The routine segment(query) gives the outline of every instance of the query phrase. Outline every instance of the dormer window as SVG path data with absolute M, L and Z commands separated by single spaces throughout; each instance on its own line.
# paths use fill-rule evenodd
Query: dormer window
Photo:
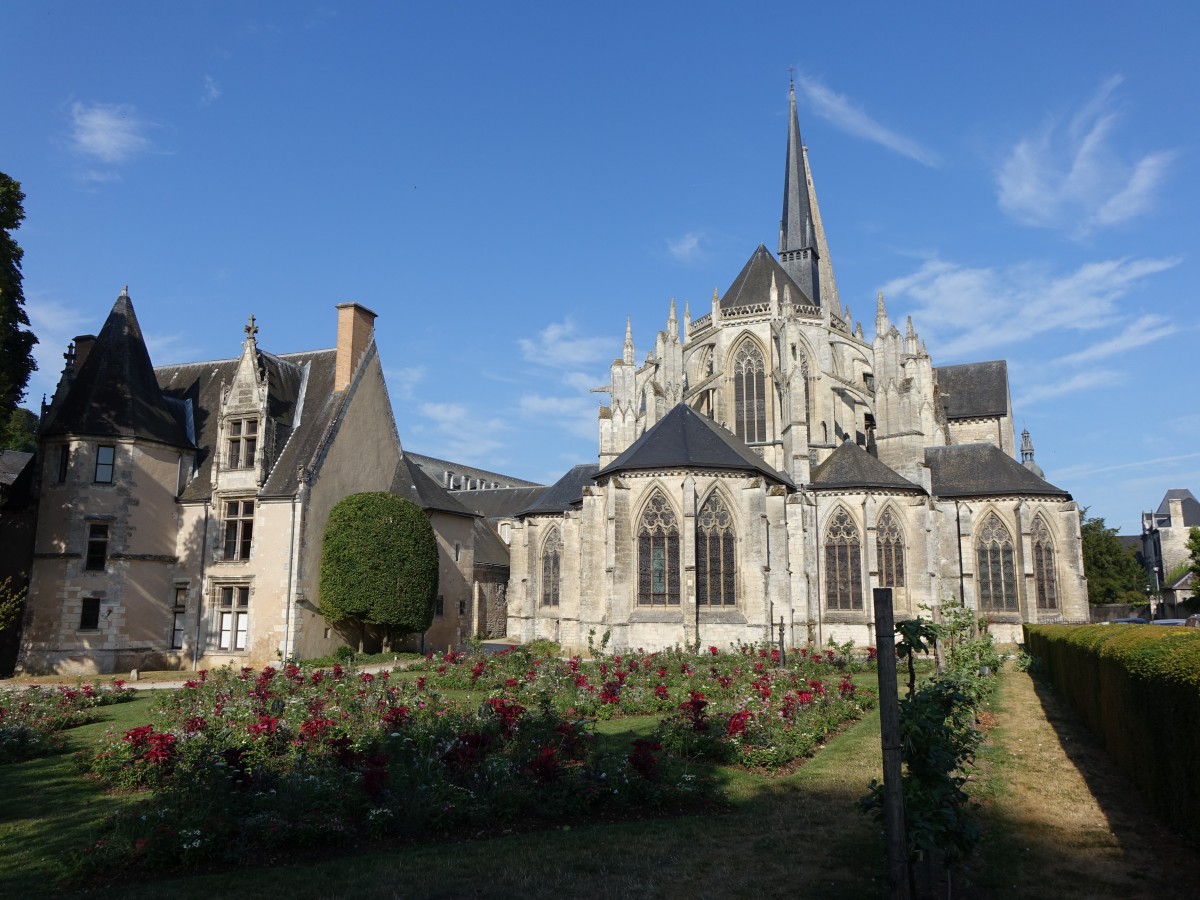
M 258 426 L 257 418 L 231 419 L 228 426 L 228 467 L 232 469 L 245 468 L 252 468 L 255 463 L 257 446 Z

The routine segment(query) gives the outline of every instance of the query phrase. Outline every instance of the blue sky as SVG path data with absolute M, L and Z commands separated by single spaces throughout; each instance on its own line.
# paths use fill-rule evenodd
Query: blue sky
M 789 68 L 795 73 L 800 113 L 841 297 L 872 336 L 875 292 L 883 290 L 893 322 L 911 315 L 936 364 L 1007 358 L 1017 430 L 1030 429 L 1046 477 L 1125 533 L 1172 487 L 1200 490 L 1196 236 L 1200 5 L 1189 3 L 828 4 L 578 3 L 16 3 L 4 4 L 5 52 L 0 59 L 0 169 L 24 184 L 27 220 L 20 231 L 28 311 L 41 342 L 27 406 L 53 390 L 70 337 L 97 330 L 123 284 L 128 286 L 156 364 L 234 356 L 251 312 L 263 347 L 278 353 L 333 345 L 335 303 L 355 300 L 378 312 L 377 336 L 404 446 L 546 483 L 596 455 L 596 396 L 631 315 L 639 360 L 664 324 L 671 297 L 702 316 L 760 242 L 775 250 L 781 201 Z

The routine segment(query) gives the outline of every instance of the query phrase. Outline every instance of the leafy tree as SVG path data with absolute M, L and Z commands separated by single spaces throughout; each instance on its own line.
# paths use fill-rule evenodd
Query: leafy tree
M 0 432 L 0 450 L 11 450 L 23 452 L 35 452 L 37 445 L 37 432 L 38 420 L 36 415 L 29 410 L 21 408 L 15 408 Z
M 1194 593 L 1200 596 L 1200 527 L 1192 526 L 1189 530 L 1189 535 L 1187 546 L 1190 556 L 1190 570 L 1192 574 L 1192 588 Z
M 1088 600 L 1093 604 L 1144 602 L 1148 574 L 1138 561 L 1134 552 L 1121 544 L 1116 529 L 1106 527 L 1103 518 L 1088 518 L 1084 509 L 1081 527 L 1085 576 L 1088 582 Z
M 6 423 L 22 397 L 30 375 L 36 366 L 31 350 L 37 339 L 26 326 L 30 324 L 24 308 L 21 266 L 23 251 L 9 234 L 18 228 L 24 217 L 23 202 L 25 198 L 18 182 L 0 172 L 0 423 Z
M 426 630 L 432 623 L 438 583 L 438 551 L 432 527 L 424 512 L 413 502 L 386 492 L 370 492 L 347 496 L 332 508 L 324 539 L 320 579 L 320 613 L 333 624 L 350 624 L 357 627 L 363 641 L 369 634 L 390 647 L 394 639 Z

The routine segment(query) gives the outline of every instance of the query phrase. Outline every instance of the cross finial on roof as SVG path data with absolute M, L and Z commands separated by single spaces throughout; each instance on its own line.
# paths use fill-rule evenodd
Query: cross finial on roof
M 794 82 L 795 66 L 789 64 L 788 68 L 789 76 L 789 80 L 790 84 L 794 86 Z
M 255 323 L 256 321 L 254 315 L 251 313 L 247 324 L 244 329 L 249 339 L 252 338 L 258 333 L 259 329 Z
M 121 293 L 119 298 L 129 299 L 128 289 L 128 285 L 124 285 Z

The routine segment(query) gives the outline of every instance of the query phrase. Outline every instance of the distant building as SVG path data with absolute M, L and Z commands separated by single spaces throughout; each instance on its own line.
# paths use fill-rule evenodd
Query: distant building
M 1192 573 L 1183 567 L 1191 560 L 1188 545 L 1191 527 L 1200 527 L 1200 503 L 1188 489 L 1169 489 L 1155 511 L 1143 514 L 1143 528 L 1141 537 L 1128 539 L 1140 542 L 1137 556 L 1150 573 L 1152 581 L 1167 603 L 1179 603 L 1194 596 Z

